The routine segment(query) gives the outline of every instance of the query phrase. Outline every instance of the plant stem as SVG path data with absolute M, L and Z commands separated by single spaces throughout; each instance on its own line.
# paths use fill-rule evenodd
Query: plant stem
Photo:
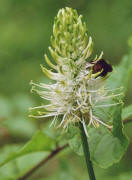
M 90 159 L 90 153 L 87 139 L 84 129 L 83 125 L 80 121 L 79 126 L 80 129 L 82 142 L 84 154 L 87 166 L 88 172 L 90 179 L 91 180 L 96 180 L 94 172 L 92 163 Z

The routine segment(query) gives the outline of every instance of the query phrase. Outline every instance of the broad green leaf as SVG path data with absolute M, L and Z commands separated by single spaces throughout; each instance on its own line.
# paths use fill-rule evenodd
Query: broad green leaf
M 97 129 L 92 128 L 89 130 L 89 134 L 90 136 L 88 139 L 90 149 L 91 159 L 92 161 L 98 165 L 103 168 L 107 168 L 113 164 L 119 162 L 119 161 L 123 155 L 126 150 L 128 144 L 127 139 L 123 144 L 119 139 L 119 138 L 113 136 L 106 128 L 102 127 L 101 127 Z M 69 144 L 72 149 L 79 155 L 83 155 L 81 140 L 78 136 L 75 136 L 73 139 L 69 140 Z
M 90 146 L 91 158 L 96 164 L 103 168 L 107 168 L 113 164 L 119 161 L 120 159 L 121 154 L 123 147 L 122 147 L 119 139 L 115 137 L 109 132 L 107 132 L 107 130 L 103 128 L 95 131 L 94 129 L 92 132 L 91 139 L 89 141 Z M 93 134 L 94 132 L 95 134 L 95 135 Z
M 128 106 L 124 108 L 123 107 L 122 114 L 122 118 L 123 120 L 127 119 L 132 118 L 132 105 L 130 105 Z
M 48 152 L 46 151 L 51 151 L 53 149 L 54 145 L 54 141 L 50 138 L 45 135 L 45 134 L 40 131 L 38 131 L 28 143 L 22 148 L 21 148 L 17 151 L 15 151 L 9 154 L 4 160 L 0 162 L 0 166 L 2 166 L 10 161 L 22 156 L 26 155 L 30 153 L 34 153 L 43 151 Z
M 121 105 L 119 105 L 115 108 L 114 109 L 115 111 L 113 115 L 113 127 L 111 131 L 106 129 L 106 128 L 101 129 L 101 131 L 96 130 L 96 132 L 98 135 L 97 134 L 95 138 L 94 132 L 92 132 L 90 141 L 91 153 L 92 159 L 100 166 L 104 168 L 106 168 L 110 166 L 114 163 L 118 162 L 126 151 L 129 143 L 127 138 L 124 134 L 122 130 L 123 126 L 122 127 L 121 112 L 122 108 Z M 96 147 L 94 143 L 94 142 L 96 142 Z M 98 141 L 95 139 L 98 138 Z M 100 138 L 99 140 L 99 136 L 100 134 Z M 93 136 L 93 140 L 92 138 Z M 94 130 L 95 132 L 95 129 Z
M 114 107 L 113 118 L 113 128 L 112 130 L 108 130 L 106 127 L 102 126 L 101 126 L 98 128 L 93 128 L 89 127 L 88 130 L 89 137 L 88 140 L 90 149 L 91 159 L 94 162 L 98 165 L 103 168 L 107 168 L 113 164 L 119 162 L 119 161 L 125 152 L 128 146 L 128 140 L 126 136 L 124 134 L 122 130 L 123 126 L 122 127 L 121 113 L 121 109 L 122 109 L 121 105 L 118 105 L 115 109 Z M 69 144 L 72 149 L 79 155 L 83 155 L 82 145 L 81 142 L 81 138 L 79 135 L 79 130 L 76 129 L 76 134 L 75 136 L 71 136 L 71 139 L 69 140 Z

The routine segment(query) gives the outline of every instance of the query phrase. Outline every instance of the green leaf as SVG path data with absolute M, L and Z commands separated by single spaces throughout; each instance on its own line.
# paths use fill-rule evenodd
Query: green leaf
M 120 152 L 122 149 L 122 147 L 118 138 L 115 137 L 105 129 L 103 128 L 101 128 L 97 130 L 99 131 L 92 130 L 94 131 L 90 132 L 92 133 L 91 138 L 89 142 L 90 146 L 91 158 L 96 164 L 103 168 L 107 168 L 113 164 L 114 163 L 119 161 L 120 157 Z M 95 139 L 95 143 L 94 141 Z M 96 134 L 93 134 L 94 133 Z
M 89 137 L 88 139 L 90 150 L 91 160 L 101 167 L 103 168 L 107 168 L 113 164 L 119 162 L 123 155 L 127 149 L 128 145 L 128 140 L 126 136 L 124 134 L 122 128 L 123 128 L 122 124 L 121 115 L 121 109 L 122 109 L 121 105 L 118 105 L 115 109 L 114 107 L 113 118 L 113 126 L 112 130 L 108 130 L 106 127 L 102 126 L 101 126 L 98 128 L 89 127 L 88 130 Z M 76 135 L 74 136 L 71 135 L 71 139 L 69 139 L 69 144 L 72 149 L 79 155 L 83 155 L 82 145 L 81 142 L 81 138 L 79 134 L 79 131 L 76 127 Z
M 132 105 L 130 105 L 128 106 L 124 108 L 123 107 L 122 114 L 122 118 L 123 120 L 128 119 L 132 117 Z
M 125 92 L 126 92 L 126 91 L 128 84 L 129 79 L 132 73 L 132 53 L 131 51 L 128 55 L 124 56 L 120 64 L 114 68 L 114 69 L 111 75 L 108 79 L 106 85 L 106 86 L 111 88 L 112 89 L 123 87 L 124 89 L 121 91 Z M 119 90 L 118 91 L 119 93 Z
M 3 180 L 15 180 L 22 176 L 37 164 L 50 153 L 48 152 L 40 152 L 36 153 L 31 153 L 21 157 L 13 160 L 1 167 L 0 168 L 0 179 Z M 18 151 L 21 147 L 21 145 L 15 145 L 11 144 L 3 147 L 0 151 L 0 159 L 1 161 L 6 157 L 12 152 L 14 151 Z
M 28 143 L 22 148 L 17 151 L 15 151 L 11 153 L 6 157 L 5 158 L 4 160 L 0 162 L 0 166 L 2 166 L 9 162 L 10 161 L 22 156 L 26 155 L 30 153 L 34 153 L 38 152 L 45 151 L 47 152 L 52 150 L 54 146 L 54 141 L 50 138 L 45 135 L 45 134 L 40 131 L 38 131 Z
M 95 136 L 93 131 L 91 134 L 91 137 L 90 142 L 92 158 L 98 165 L 104 168 L 106 168 L 110 166 L 114 163 L 119 162 L 121 158 L 126 151 L 129 143 L 127 138 L 124 134 L 122 128 L 123 130 L 123 127 L 121 117 L 121 112 L 122 108 L 121 105 L 119 105 L 115 108 L 114 109 L 115 111 L 113 115 L 113 126 L 112 131 L 108 130 L 105 128 L 102 129 L 98 131 L 97 129 L 96 131 L 97 134 Z M 96 142 L 96 146 L 95 147 L 95 142 Z M 100 138 L 98 137 L 99 135 L 100 137 Z M 93 144 L 94 142 L 94 145 L 91 144 Z
M 69 140 L 69 144 L 72 150 L 79 155 L 83 155 L 83 151 L 81 139 L 79 134 L 75 135 L 72 139 Z
M 122 119 L 121 114 L 122 116 L 122 105 L 118 105 L 114 110 L 115 110 L 114 114 L 113 118 L 114 116 L 113 123 L 113 127 L 112 132 L 113 136 L 118 138 L 119 139 L 122 146 L 125 152 L 127 148 L 129 143 L 128 144 L 128 139 L 125 135 L 123 131 L 123 126 Z

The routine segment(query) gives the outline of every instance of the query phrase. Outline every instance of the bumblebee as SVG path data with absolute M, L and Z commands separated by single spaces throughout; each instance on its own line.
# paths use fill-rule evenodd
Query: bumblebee
M 111 65 L 106 62 L 106 60 L 102 59 L 99 60 L 94 62 L 94 61 L 89 62 L 92 64 L 93 64 L 93 74 L 100 72 L 102 72 L 97 76 L 102 76 L 102 77 L 106 76 L 110 71 L 111 73 L 113 69 Z

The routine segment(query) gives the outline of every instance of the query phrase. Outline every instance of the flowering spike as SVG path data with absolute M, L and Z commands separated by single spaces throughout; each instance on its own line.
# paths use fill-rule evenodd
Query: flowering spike
M 33 117 L 42 118 L 47 117 L 54 116 L 53 122 L 51 124 L 55 125 L 57 122 L 57 128 L 62 127 L 66 129 L 70 123 L 74 124 L 77 122 L 81 122 L 85 130 L 86 135 L 88 136 L 87 127 L 89 126 L 93 126 L 97 128 L 101 125 L 111 128 L 112 126 L 108 124 L 105 119 L 101 119 L 95 115 L 95 109 L 99 107 L 100 108 L 108 107 L 117 105 L 122 102 L 111 103 L 107 103 L 107 101 L 111 100 L 117 96 L 118 97 L 123 94 L 113 94 L 114 90 L 108 90 L 104 88 L 104 83 L 107 78 L 107 74 L 112 71 L 112 66 L 102 59 L 103 51 L 100 56 L 89 62 L 89 58 L 91 55 L 93 48 L 93 42 L 90 36 L 88 42 L 88 37 L 86 25 L 82 20 L 82 16 L 78 16 L 77 11 L 67 7 L 60 10 L 59 11 L 54 21 L 53 30 L 53 34 L 51 37 L 51 43 L 53 47 L 49 47 L 50 53 L 56 64 L 57 65 L 52 64 L 46 54 L 45 59 L 48 65 L 52 68 L 57 71 L 56 73 L 51 71 L 47 69 L 41 65 L 42 70 L 47 77 L 51 79 L 57 81 L 53 84 L 47 84 L 41 83 L 38 85 L 32 82 L 33 90 L 37 92 L 42 98 L 47 100 L 50 102 L 48 105 L 44 105 L 30 109 L 39 109 L 38 113 L 39 114 Z M 36 86 L 42 90 L 37 90 L 33 87 Z M 58 117 L 61 117 L 61 120 L 58 120 Z M 40 111 L 42 108 L 42 112 Z

